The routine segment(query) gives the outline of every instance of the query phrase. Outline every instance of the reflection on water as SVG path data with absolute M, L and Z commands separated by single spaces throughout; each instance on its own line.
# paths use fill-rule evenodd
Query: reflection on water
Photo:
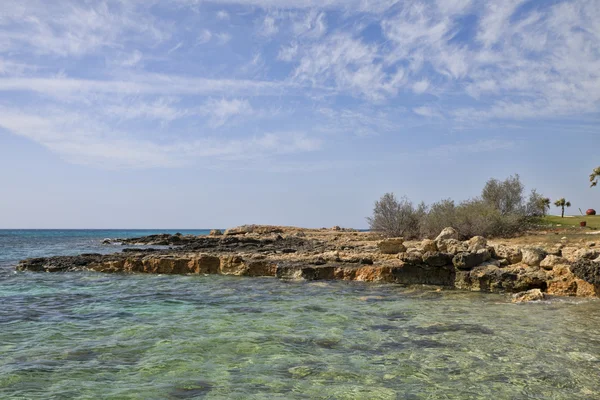
M 397 286 L 336 282 L 283 282 L 273 279 L 184 276 L 110 275 L 87 273 L 54 274 L 4 273 L 0 280 L 0 399 L 80 398 L 85 399 L 301 399 L 490 399 L 538 398 L 543 399 L 600 399 L 600 301 L 565 299 L 535 304 L 511 305 L 504 296 L 447 291 L 440 292 L 402 288 Z

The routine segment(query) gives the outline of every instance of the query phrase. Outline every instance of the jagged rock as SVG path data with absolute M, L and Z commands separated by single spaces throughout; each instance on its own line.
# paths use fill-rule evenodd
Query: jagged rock
M 466 252 L 460 253 L 454 256 L 452 262 L 455 267 L 460 270 L 469 270 L 481 264 L 485 261 L 486 255 L 490 254 L 486 252 L 484 253 L 472 253 Z
M 396 254 L 401 253 L 406 251 L 406 248 L 403 244 L 404 241 L 403 238 L 391 238 L 380 241 L 377 245 L 379 249 L 382 254 Z
M 546 251 L 540 248 L 524 248 L 522 251 L 522 262 L 530 266 L 540 266 L 541 262 L 545 259 L 547 255 Z
M 479 236 L 475 236 L 467 241 L 468 247 L 468 251 L 473 252 L 475 252 L 482 249 L 486 249 L 487 247 L 487 241 L 488 240 L 483 237 Z
M 545 296 L 543 292 L 539 289 L 534 289 L 523 292 L 517 293 L 512 295 L 512 302 L 515 303 L 527 302 L 544 300 Z
M 410 251 L 412 252 L 408 252 L 400 253 L 398 257 L 398 258 L 406 264 L 415 265 L 417 265 L 422 264 L 423 260 L 423 256 L 420 252 Z
M 102 244 L 104 245 L 108 245 L 112 244 L 112 239 L 108 238 L 106 238 L 102 240 Z
M 436 240 L 436 244 L 439 251 L 455 255 L 459 253 L 468 251 L 468 245 L 464 242 L 462 242 L 456 239 L 444 239 L 442 240 Z
M 590 260 L 586 259 L 582 259 L 575 262 L 570 268 L 571 272 L 577 277 L 593 285 L 600 285 L 600 264 Z
M 547 277 L 545 273 L 538 268 L 522 268 L 518 267 L 506 268 L 500 268 L 489 265 L 483 265 L 474 268 L 469 271 L 465 271 L 457 270 L 455 284 L 457 288 L 485 292 L 518 292 L 537 288 L 545 290 L 547 286 Z
M 577 258 L 591 260 L 597 259 L 600 255 L 600 251 L 596 249 L 580 249 L 575 253 L 575 257 Z
M 425 239 L 418 246 L 419 251 L 424 252 L 422 253 L 433 252 L 437 252 L 438 250 L 435 240 Z
M 561 264 L 564 264 L 569 262 L 565 259 L 559 256 L 553 255 L 548 255 L 540 264 L 541 267 L 547 270 L 552 270 L 554 266 Z
M 440 267 L 452 264 L 452 255 L 435 251 L 428 251 L 423 255 L 422 259 L 423 263 L 433 267 Z
M 283 229 L 281 227 L 268 225 L 242 225 L 242 226 L 231 228 L 226 230 L 224 234 L 225 236 L 229 236 L 250 234 L 254 233 L 259 235 L 272 234 L 279 234 L 283 233 Z
M 523 258 L 522 251 L 515 247 L 503 245 L 499 245 L 494 248 L 496 256 L 500 259 L 505 259 L 511 264 L 516 264 L 521 262 Z
M 214 229 L 210 231 L 209 236 L 222 236 L 223 234 L 224 233 L 220 230 L 218 229 Z
M 435 241 L 445 240 L 452 239 L 457 240 L 459 239 L 459 235 L 458 231 L 451 227 L 448 227 L 443 229 L 441 233 L 436 237 Z

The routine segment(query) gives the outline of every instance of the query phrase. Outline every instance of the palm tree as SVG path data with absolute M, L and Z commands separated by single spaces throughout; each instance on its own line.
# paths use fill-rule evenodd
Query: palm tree
M 597 185 L 598 183 L 598 179 L 600 176 L 600 167 L 596 167 L 598 168 L 595 168 L 590 176 L 591 187 L 593 187 Z
M 562 209 L 561 218 L 564 218 L 565 208 L 566 207 L 570 207 L 571 205 L 571 203 L 570 202 L 565 200 L 565 198 L 562 198 L 556 201 L 555 201 L 554 205 L 557 207 L 561 207 Z

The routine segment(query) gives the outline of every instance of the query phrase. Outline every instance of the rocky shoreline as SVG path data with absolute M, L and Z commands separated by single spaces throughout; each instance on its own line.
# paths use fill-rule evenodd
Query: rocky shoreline
M 249 225 L 231 229 L 224 232 L 214 230 L 209 236 L 173 235 L 155 235 L 131 239 L 106 239 L 105 244 L 119 243 L 125 247 L 121 252 L 107 255 L 95 254 L 24 259 L 16 267 L 18 271 L 59 272 L 86 270 L 109 273 L 204 274 L 276 277 L 281 279 L 340 280 L 393 283 L 405 285 L 428 285 L 474 291 L 516 293 L 530 292 L 515 297 L 515 301 L 543 298 L 547 295 L 591 297 L 600 297 L 600 250 L 595 249 L 595 243 L 571 245 L 564 243 L 552 247 L 507 245 L 500 242 L 489 242 L 480 236 L 461 242 L 457 232 L 448 227 L 434 240 L 406 242 L 401 238 L 382 238 L 372 233 L 340 229 L 306 229 L 287 227 Z M 139 245 L 148 246 L 172 246 L 168 248 L 135 248 Z

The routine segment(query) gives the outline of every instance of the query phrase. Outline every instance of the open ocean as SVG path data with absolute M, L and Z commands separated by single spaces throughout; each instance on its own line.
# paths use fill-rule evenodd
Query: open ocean
M 122 247 L 101 245 L 103 238 L 132 237 L 171 231 L 129 230 L 0 230 L 0 399 L 406 399 L 600 399 L 600 300 L 570 299 L 514 305 L 504 295 L 418 289 L 356 282 L 285 282 L 272 278 L 106 274 L 87 272 L 47 274 L 13 271 L 18 259 L 39 256 L 118 251 Z M 208 230 L 178 231 L 184 234 L 208 234 Z

